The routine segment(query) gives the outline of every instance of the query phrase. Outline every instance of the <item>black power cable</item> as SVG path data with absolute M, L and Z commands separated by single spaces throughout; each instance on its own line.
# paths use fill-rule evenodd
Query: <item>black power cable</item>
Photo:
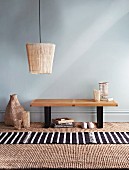
M 40 10 L 40 0 L 39 1 L 39 40 L 41 44 L 41 22 L 40 19 L 41 21 Z

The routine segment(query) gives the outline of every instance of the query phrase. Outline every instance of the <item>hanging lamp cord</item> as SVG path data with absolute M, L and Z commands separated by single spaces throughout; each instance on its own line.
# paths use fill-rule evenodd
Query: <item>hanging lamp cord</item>
M 41 44 L 41 22 L 40 9 L 40 0 L 39 1 L 39 40 Z

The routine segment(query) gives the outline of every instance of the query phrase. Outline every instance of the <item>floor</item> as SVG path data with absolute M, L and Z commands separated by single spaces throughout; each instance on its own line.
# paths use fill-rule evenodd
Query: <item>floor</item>
M 60 168 L 66 169 L 70 168 L 75 169 L 129 169 L 129 144 L 89 144 L 85 145 L 71 144 L 23 144 L 10 145 L 8 144 L 2 145 L 1 143 L 0 148 L 0 169 L 30 169 L 34 168 L 39 169 L 51 168 L 56 169 L 62 169 Z M 104 128 L 100 129 L 95 128 L 93 129 L 83 129 L 80 127 L 80 123 L 75 123 L 75 128 L 52 128 L 44 129 L 42 123 L 31 123 L 31 128 L 27 129 L 22 128 L 20 131 L 76 131 L 113 131 L 129 131 L 129 122 L 120 123 L 116 122 L 104 122 Z M 18 131 L 14 129 L 14 127 L 5 126 L 4 123 L 0 123 L 0 131 Z
M 39 122 L 33 122 L 32 124 L 31 122 L 31 127 L 27 129 L 23 128 L 20 131 L 63 131 L 61 132 L 66 131 L 71 131 L 69 132 L 74 131 L 87 131 L 85 132 L 94 131 L 101 131 L 99 132 L 104 131 L 110 132 L 113 131 L 129 131 L 129 122 L 105 122 L 103 126 L 103 128 L 97 128 L 96 123 L 94 123 L 94 126 L 96 126 L 92 129 L 82 129 L 81 126 L 81 122 L 75 122 L 74 125 L 76 127 L 72 128 L 43 128 L 44 124 Z M 4 123 L 0 123 L 0 131 L 18 131 L 14 127 L 10 126 L 6 126 Z

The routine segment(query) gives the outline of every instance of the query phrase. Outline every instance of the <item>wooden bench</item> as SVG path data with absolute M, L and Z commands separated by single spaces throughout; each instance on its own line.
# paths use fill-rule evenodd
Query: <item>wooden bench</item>
M 32 107 L 44 107 L 45 124 L 45 128 L 49 128 L 51 125 L 51 107 L 61 107 L 66 106 L 64 107 L 68 106 L 67 107 L 73 106 L 84 107 L 96 107 L 97 109 L 97 127 L 99 128 L 103 128 L 103 107 L 106 106 L 118 106 L 118 104 L 117 102 L 113 100 L 114 101 L 103 101 L 97 102 L 93 99 L 36 99 L 32 101 L 30 105 Z

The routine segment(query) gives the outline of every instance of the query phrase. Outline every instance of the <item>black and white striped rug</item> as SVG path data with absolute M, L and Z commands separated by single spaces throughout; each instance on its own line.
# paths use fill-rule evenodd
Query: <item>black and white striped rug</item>
M 1 132 L 0 135 L 0 144 L 128 144 L 129 142 L 129 132 Z

